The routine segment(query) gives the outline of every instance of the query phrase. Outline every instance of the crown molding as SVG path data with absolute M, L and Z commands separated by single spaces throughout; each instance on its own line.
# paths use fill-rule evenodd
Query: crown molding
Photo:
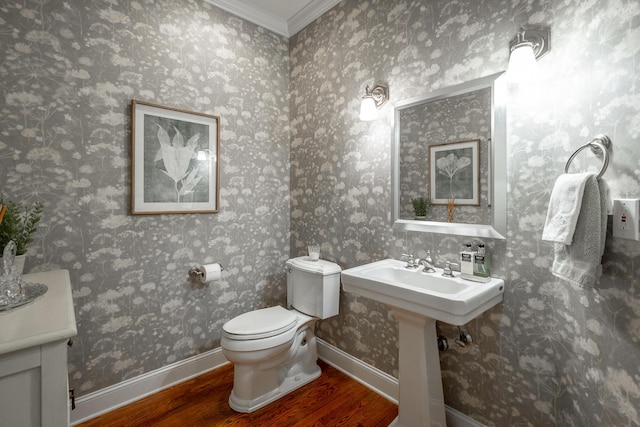
M 290 37 L 298 32 L 340 2 L 342 0 L 312 0 L 303 8 L 288 20 L 272 14 L 267 11 L 256 7 L 252 7 L 243 2 L 232 0 L 204 0 L 209 3 L 226 11 L 265 28 L 275 33 L 286 37 Z
M 269 30 L 285 37 L 289 37 L 286 21 L 265 11 L 254 8 L 240 2 L 232 0 L 204 0 L 209 3 L 246 20 L 252 22 Z
M 310 3 L 289 19 L 287 23 L 289 35 L 289 37 L 293 36 L 332 8 L 343 0 L 312 0 Z

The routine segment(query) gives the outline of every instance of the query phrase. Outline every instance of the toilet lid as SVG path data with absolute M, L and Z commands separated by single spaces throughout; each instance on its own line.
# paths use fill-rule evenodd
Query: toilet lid
M 294 327 L 297 321 L 297 317 L 294 313 L 278 306 L 257 310 L 242 314 L 232 319 L 223 325 L 223 331 L 229 338 L 237 340 L 248 340 L 265 338 L 281 334 Z
M 321 275 L 326 276 L 340 273 L 342 269 L 338 264 L 325 260 L 320 259 L 318 260 L 312 260 L 307 256 L 298 257 L 290 259 L 285 263 L 289 266 L 299 270 Z

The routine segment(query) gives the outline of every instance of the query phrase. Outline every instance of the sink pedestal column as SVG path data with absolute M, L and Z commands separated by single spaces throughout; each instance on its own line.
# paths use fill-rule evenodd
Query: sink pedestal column
M 437 345 L 436 320 L 424 316 L 394 308 L 392 310 L 399 323 L 399 400 L 398 417 L 391 423 L 389 427 L 446 427 L 445 410 L 439 356 Z

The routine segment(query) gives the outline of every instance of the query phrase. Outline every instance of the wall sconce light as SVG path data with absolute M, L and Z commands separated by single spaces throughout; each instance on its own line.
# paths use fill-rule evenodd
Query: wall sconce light
M 366 88 L 366 92 L 362 99 L 359 118 L 364 121 L 369 121 L 377 119 L 377 112 L 389 99 L 389 87 L 380 83 L 376 83 L 372 90 L 367 84 Z
M 536 73 L 538 66 L 536 61 L 550 51 L 550 32 L 548 27 L 539 27 L 523 28 L 521 27 L 516 35 L 509 43 L 510 49 L 510 59 L 508 69 L 508 76 L 511 81 L 527 79 Z

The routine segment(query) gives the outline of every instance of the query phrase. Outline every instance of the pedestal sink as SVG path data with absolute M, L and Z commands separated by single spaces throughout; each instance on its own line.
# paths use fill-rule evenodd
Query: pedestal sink
M 455 277 L 443 277 L 443 269 L 436 269 L 435 273 L 424 273 L 421 268 L 412 270 L 405 268 L 406 262 L 388 259 L 341 271 L 344 291 L 372 299 L 390 306 L 399 323 L 399 415 L 390 426 L 397 427 L 446 427 L 446 421 L 435 322 L 439 320 L 454 325 L 463 325 L 503 300 L 504 280 L 492 278 L 488 283 L 480 283 L 462 279 L 457 272 Z

